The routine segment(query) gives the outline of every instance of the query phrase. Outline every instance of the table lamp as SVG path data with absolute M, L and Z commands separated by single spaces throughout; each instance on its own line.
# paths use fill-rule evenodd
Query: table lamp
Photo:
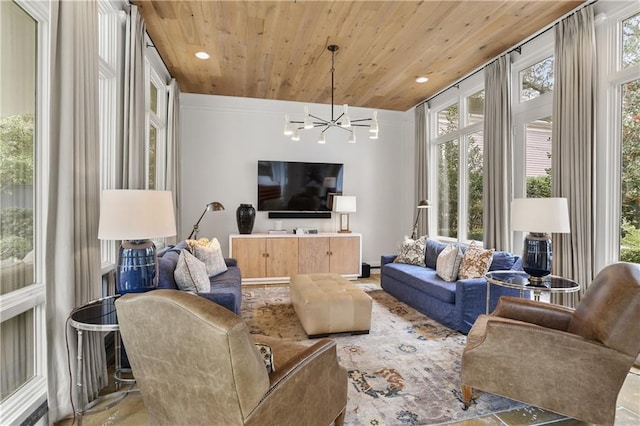
M 349 213 L 356 213 L 356 196 L 335 196 L 333 203 L 333 210 L 338 213 L 340 213 L 340 226 L 339 233 L 350 233 L 349 224 Z
M 414 223 L 411 239 L 415 240 L 418 236 L 417 237 L 418 223 L 420 215 L 420 214 L 423 209 L 427 209 L 431 207 L 429 201 L 425 199 L 421 199 L 417 206 L 417 212 L 416 219 Z
M 206 205 L 205 209 L 200 217 L 194 226 L 191 233 L 187 239 L 197 239 L 197 235 L 199 231 L 199 224 L 208 210 L 209 211 L 218 211 L 225 210 L 224 206 L 218 202 L 211 202 Z
M 550 233 L 570 233 L 570 228 L 567 199 L 563 198 L 515 198 L 511 206 L 511 216 L 512 230 L 528 232 L 525 237 L 522 260 L 523 270 L 528 274 L 531 281 L 540 282 L 552 272 L 552 242 Z
M 121 240 L 116 269 L 116 286 L 119 294 L 141 292 L 156 289 L 158 281 L 158 273 L 156 249 L 155 245 L 149 238 L 156 238 L 167 237 L 176 235 L 176 229 L 172 196 L 171 191 L 135 190 L 105 190 L 102 194 L 98 238 L 104 240 Z

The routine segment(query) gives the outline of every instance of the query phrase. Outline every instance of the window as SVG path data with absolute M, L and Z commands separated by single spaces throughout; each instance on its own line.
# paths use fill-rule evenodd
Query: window
M 437 239 L 466 241 L 471 240 L 483 243 L 483 162 L 484 90 L 480 90 L 483 76 L 479 74 L 467 80 L 461 85 L 459 94 L 443 93 L 440 106 L 437 98 L 433 100 L 434 105 L 429 117 L 432 123 L 429 127 L 434 130 L 430 137 L 434 170 L 436 170 L 430 193 L 435 195 L 436 203 L 430 214 L 435 226 L 429 229 L 435 229 Z
M 526 68 L 519 73 L 520 88 L 519 89 L 521 101 L 526 101 L 534 99 L 553 90 L 553 57 L 549 57 Z
M 622 101 L 621 128 L 622 138 L 620 182 L 621 188 L 621 197 L 620 201 L 621 211 L 620 260 L 625 261 L 640 263 L 640 78 L 622 85 Z
M 640 14 L 636 14 L 635 16 L 625 19 L 622 23 L 622 57 L 623 61 L 622 66 L 624 68 L 631 66 L 640 64 Z
M 147 189 L 161 190 L 165 189 L 164 174 L 164 159 L 166 150 L 167 108 L 167 93 L 166 84 L 153 66 L 153 62 L 147 59 L 147 77 L 148 83 L 146 116 L 147 116 L 146 181 Z
M 540 119 L 536 119 L 525 124 L 525 153 L 526 193 L 526 197 L 531 197 L 544 198 L 551 197 L 551 160 L 552 138 L 552 118 L 550 116 Z
M 45 5 L 38 2 L 2 1 L 0 5 L 0 65 L 2 72 L 0 83 L 0 192 L 0 344 L 2 351 L 0 358 L 0 424 L 20 424 L 46 400 L 44 309 L 45 288 L 41 281 L 42 271 L 42 256 L 44 245 L 42 228 L 43 220 L 42 176 L 43 164 L 42 157 L 46 141 L 42 129 L 46 128 L 46 95 L 43 89 L 44 71 L 48 67 L 43 54 L 46 44 L 48 11 Z

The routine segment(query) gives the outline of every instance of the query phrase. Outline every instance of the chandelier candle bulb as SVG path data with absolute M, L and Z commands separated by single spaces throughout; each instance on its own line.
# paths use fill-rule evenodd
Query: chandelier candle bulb
M 284 132 L 283 132 L 285 136 L 291 136 L 293 133 L 293 127 L 290 121 L 289 122 L 289 118 L 288 114 L 285 114 L 285 121 Z
M 346 128 L 351 127 L 351 121 L 348 114 L 348 106 L 349 105 L 345 104 L 343 106 L 343 118 L 340 126 Z
M 308 106 L 305 106 L 304 109 L 305 113 L 304 126 L 305 129 L 310 129 L 314 127 L 314 125 L 309 115 L 309 111 Z
M 319 144 L 324 144 L 326 143 L 326 139 L 324 133 L 320 133 L 320 135 L 318 141 Z

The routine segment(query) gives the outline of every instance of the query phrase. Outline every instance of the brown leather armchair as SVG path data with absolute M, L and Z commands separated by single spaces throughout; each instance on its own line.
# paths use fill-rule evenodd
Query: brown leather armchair
M 640 352 L 640 265 L 620 262 L 605 267 L 595 278 L 576 310 L 556 305 L 503 296 L 492 315 L 480 315 L 469 333 L 462 358 L 461 382 L 463 398 L 467 406 L 471 400 L 473 387 L 584 421 L 597 424 L 614 424 L 617 396 L 634 361 Z
M 335 342 L 330 339 L 321 339 L 311 346 L 288 341 L 249 334 L 248 328 L 241 318 L 223 307 L 190 293 L 173 290 L 156 290 L 146 293 L 124 295 L 116 301 L 120 330 L 134 374 L 148 412 L 150 424 L 182 425 L 316 425 L 343 424 L 347 398 L 347 371 L 338 364 Z M 271 346 L 274 356 L 275 372 L 268 373 L 262 358 L 254 344 L 254 340 Z

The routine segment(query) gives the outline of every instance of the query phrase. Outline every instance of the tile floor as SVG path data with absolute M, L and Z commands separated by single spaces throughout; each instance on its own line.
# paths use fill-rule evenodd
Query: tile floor
M 547 411 L 535 408 L 524 408 L 480 417 L 450 424 L 460 426 L 486 426 L 544 425 L 563 426 L 586 425 L 585 423 Z M 135 426 L 148 424 L 148 417 L 141 396 L 137 391 L 129 394 L 118 404 L 105 411 L 89 415 L 83 417 L 83 425 L 88 426 L 108 425 L 113 426 Z M 624 383 L 618 398 L 615 426 L 640 426 L 640 368 L 634 367 L 629 373 Z M 73 419 L 67 419 L 55 424 L 55 426 L 73 426 Z M 379 282 L 379 276 L 373 275 L 368 279 L 361 279 L 362 282 L 373 283 Z M 110 392 L 114 390 L 106 388 L 104 392 Z

